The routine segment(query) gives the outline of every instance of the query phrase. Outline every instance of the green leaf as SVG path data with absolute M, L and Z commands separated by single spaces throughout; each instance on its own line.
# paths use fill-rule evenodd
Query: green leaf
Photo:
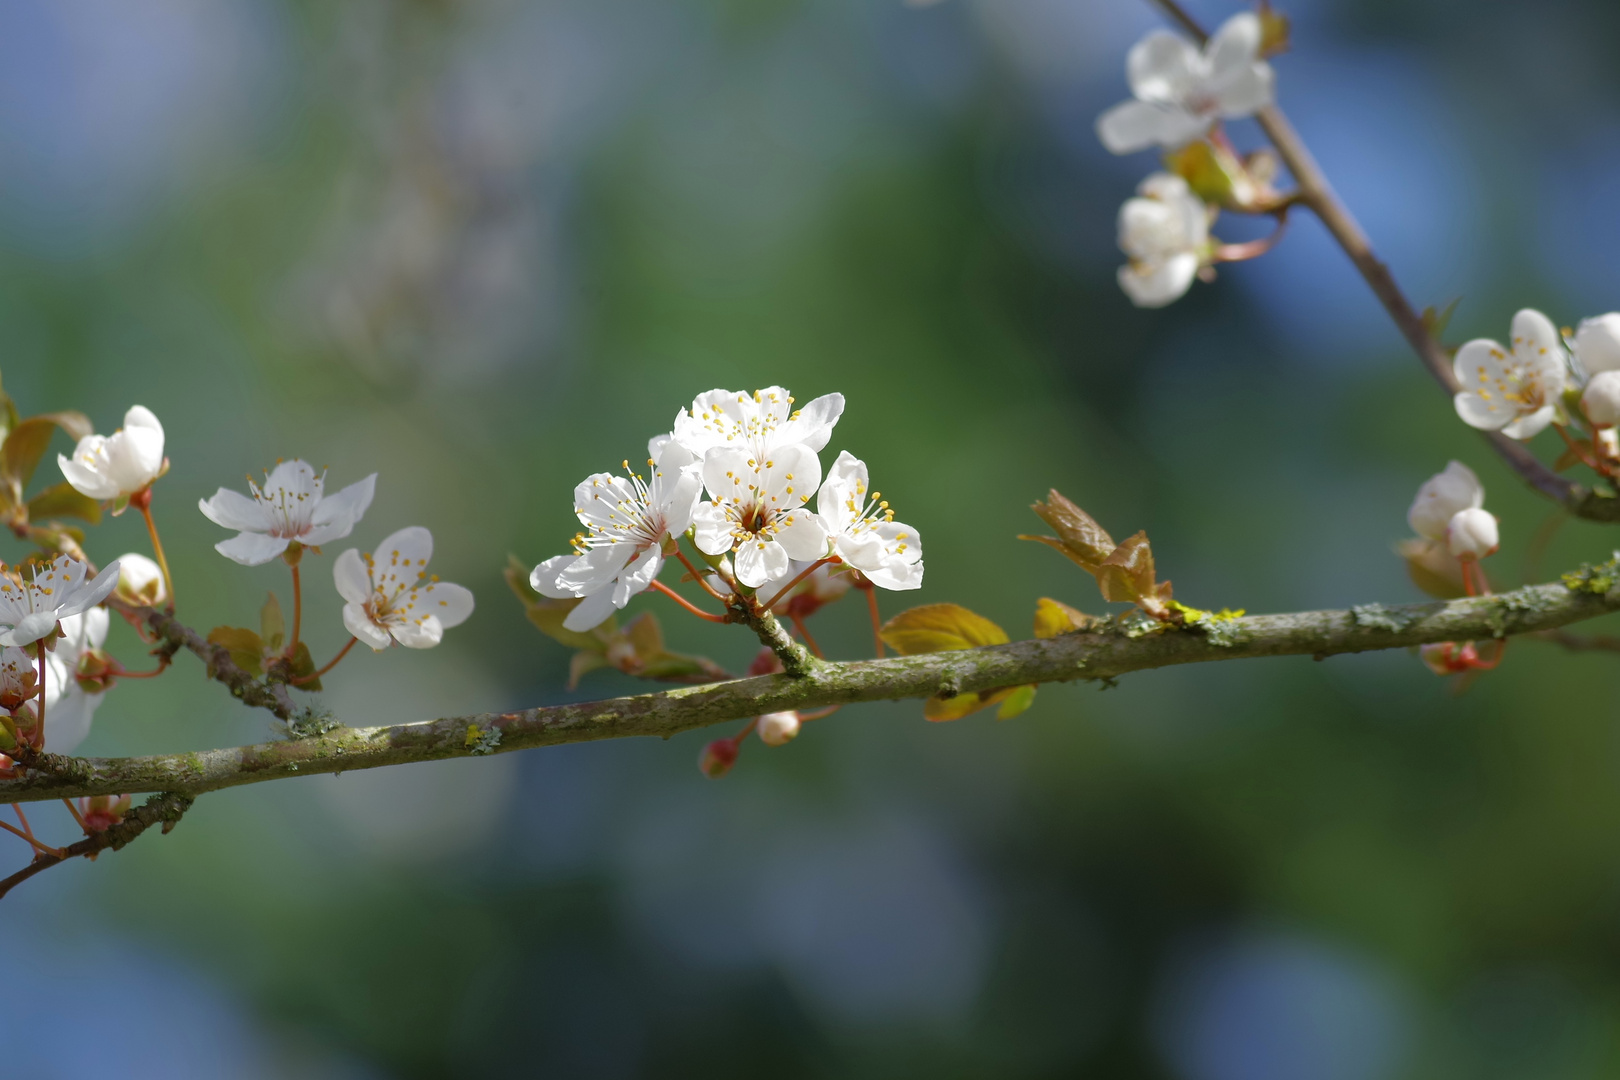
M 1422 324 L 1432 338 L 1437 341 L 1441 341 L 1461 298 L 1454 299 L 1442 309 L 1437 309 L 1432 305 L 1425 308 L 1420 317 Z
M 258 634 L 249 629 L 224 626 L 217 626 L 209 632 L 207 639 L 210 643 L 224 647 L 228 650 L 233 661 L 239 668 L 255 676 L 263 674 L 263 642 Z
M 266 647 L 272 651 L 279 651 L 285 639 L 285 625 L 281 607 L 275 593 L 268 593 L 266 602 L 261 609 L 261 636 Z
M 903 655 L 966 649 L 1006 643 L 1010 640 L 1006 632 L 995 623 L 959 605 L 948 603 L 939 603 L 912 608 L 893 617 L 880 628 L 880 638 L 888 645 Z
M 64 481 L 45 489 L 28 501 L 26 507 L 30 521 L 46 520 L 55 517 L 76 517 L 93 525 L 99 523 L 102 515 L 101 503 L 82 494 Z
M 1163 156 L 1163 163 L 1169 171 L 1183 178 L 1194 194 L 1205 202 L 1219 206 L 1233 206 L 1251 202 L 1256 185 L 1248 175 L 1243 163 L 1232 151 L 1200 140 Z
M 1289 50 L 1291 38 L 1291 20 L 1287 15 L 1274 10 L 1268 0 L 1261 0 L 1258 13 L 1261 30 L 1259 53 L 1260 57 L 1271 57 Z
M 1034 618 L 1033 634 L 1038 639 L 1052 638 L 1064 634 L 1089 629 L 1101 620 L 1053 599 L 1044 597 L 1038 600 Z
M 1033 685 L 1024 685 L 1014 689 L 1005 699 L 997 713 L 997 719 L 1003 721 L 1011 719 L 1025 711 L 1033 704 L 1036 696 L 1037 687 Z
M 616 630 L 616 620 L 611 618 L 592 632 L 579 632 L 566 629 L 562 624 L 568 615 L 581 601 L 577 599 L 557 599 L 540 596 L 529 584 L 529 568 L 514 556 L 509 556 L 509 562 L 504 572 L 504 576 L 510 588 L 524 606 L 528 619 L 541 631 L 558 642 L 575 649 L 602 652 L 606 650 L 606 638 Z

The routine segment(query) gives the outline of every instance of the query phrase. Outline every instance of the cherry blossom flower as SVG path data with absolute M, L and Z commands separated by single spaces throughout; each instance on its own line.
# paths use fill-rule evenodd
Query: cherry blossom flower
M 874 584 L 893 591 L 921 588 L 923 573 L 920 539 L 915 528 L 893 521 L 893 513 L 878 492 L 870 492 L 867 465 L 844 450 L 829 471 L 817 497 L 817 513 L 829 537 L 830 551 L 861 572 Z
M 121 601 L 137 606 L 158 607 L 167 602 L 168 597 L 161 570 L 155 561 L 142 554 L 132 552 L 119 557 L 120 574 L 116 594 Z
M 763 458 L 731 445 L 711 447 L 702 465 L 703 482 L 713 500 L 699 505 L 693 517 L 694 541 L 699 549 L 710 556 L 732 553 L 737 582 L 753 589 L 785 575 L 793 559 L 814 561 L 828 552 L 828 534 L 819 517 L 802 507 L 821 482 L 819 459 L 807 444 L 782 445 Z
M 583 632 L 600 624 L 651 584 L 663 567 L 665 540 L 683 533 L 690 527 L 701 492 L 700 467 L 692 452 L 670 438 L 659 443 L 650 485 L 633 473 L 623 477 L 607 473 L 592 474 L 575 488 L 575 513 L 588 530 L 574 537 L 575 554 L 553 557 L 533 568 L 530 585 L 543 595 L 554 598 L 582 598 L 563 622 L 566 629 Z
M 1126 75 L 1135 99 L 1114 106 L 1099 117 L 1095 128 L 1106 149 L 1115 154 L 1128 154 L 1157 145 L 1173 150 L 1205 136 L 1217 120 L 1248 117 L 1273 101 L 1273 70 L 1259 55 L 1262 36 L 1261 20 L 1250 12 L 1230 17 L 1200 50 L 1188 39 L 1162 29 L 1150 33 L 1129 50 Z
M 243 566 L 262 565 L 281 555 L 293 541 L 312 548 L 347 537 L 369 507 L 374 494 L 375 473 L 329 497 L 324 496 L 324 472 L 319 474 L 306 462 L 296 459 L 279 463 L 267 476 L 262 488 L 249 478 L 250 497 L 221 487 L 211 499 L 200 500 L 199 509 L 208 519 L 225 528 L 240 530 L 237 536 L 214 545 L 217 551 Z
M 770 458 L 779 447 L 798 443 L 817 453 L 825 447 L 845 405 L 843 394 L 834 393 L 813 399 L 802 410 L 792 410 L 793 398 L 786 389 L 774 385 L 751 394 L 717 389 L 696 397 L 689 413 L 684 407 L 677 416 L 670 437 L 701 460 L 712 448 L 724 446 L 745 450 L 758 461 Z
M 1453 398 L 1458 415 L 1473 428 L 1500 431 L 1514 439 L 1529 439 L 1555 421 L 1562 422 L 1559 401 L 1569 378 L 1566 354 L 1558 332 L 1549 318 L 1539 311 L 1524 308 L 1513 317 L 1510 346 L 1506 347 L 1491 339 L 1474 339 L 1461 346 L 1454 360 L 1454 375 L 1462 388 Z
M 1581 406 L 1588 420 L 1596 427 L 1602 428 L 1611 427 L 1620 422 L 1620 370 L 1601 370 L 1590 378 L 1581 396 Z
M 441 581 L 426 570 L 434 545 L 429 529 L 409 526 L 383 539 L 373 555 L 363 555 L 356 549 L 346 549 L 333 563 L 334 586 L 345 601 L 343 623 L 353 636 L 376 651 L 383 651 L 395 641 L 409 648 L 430 648 L 440 643 L 445 629 L 464 623 L 474 609 L 474 595 L 463 586 Z
M 801 731 L 801 722 L 797 712 L 791 710 L 764 714 L 758 717 L 756 730 L 761 741 L 770 746 L 782 746 L 793 740 Z
M 130 496 L 150 485 L 164 470 L 165 435 L 162 425 L 149 409 L 137 404 L 128 410 L 124 419 L 124 427 L 107 436 L 92 434 L 79 441 L 71 457 L 58 454 L 58 464 L 65 478 L 74 489 L 91 499 L 107 500 Z
M 38 679 L 37 658 L 27 651 L 18 647 L 0 647 L 0 708 L 13 712 L 20 706 L 37 698 L 38 692 Z
M 1447 542 L 1450 553 L 1459 558 L 1482 558 L 1496 551 L 1500 545 L 1497 521 L 1493 515 L 1480 508 L 1468 508 L 1460 511 L 1453 516 L 1447 527 Z
M 1461 511 L 1482 508 L 1485 492 L 1473 471 L 1460 462 L 1452 460 L 1444 471 L 1432 477 L 1421 486 L 1408 512 L 1408 522 L 1413 531 L 1425 539 L 1443 541 L 1452 518 Z
M 1600 316 L 1584 319 L 1579 325 L 1570 341 L 1571 350 L 1585 375 L 1591 377 L 1605 371 L 1620 370 L 1620 313 L 1610 313 Z
M 0 645 L 21 647 L 34 643 L 56 630 L 59 621 L 99 605 L 113 589 L 119 580 L 120 564 L 115 560 L 93 578 L 88 576 L 88 565 L 67 555 L 60 555 L 47 567 L 33 571 L 25 578 L 19 576 L 0 579 Z
M 77 678 L 81 660 L 89 653 L 98 652 L 104 645 L 109 625 L 109 613 L 105 608 L 97 607 L 61 620 L 62 637 L 46 659 L 46 743 L 53 752 L 72 753 L 89 734 L 94 714 L 105 697 L 105 691 Z
M 1122 204 L 1118 224 L 1118 243 L 1130 261 L 1117 272 L 1119 285 L 1136 306 L 1146 308 L 1163 307 L 1184 295 L 1210 254 L 1210 210 L 1181 177 L 1161 171 L 1148 176 L 1138 187 L 1138 195 Z

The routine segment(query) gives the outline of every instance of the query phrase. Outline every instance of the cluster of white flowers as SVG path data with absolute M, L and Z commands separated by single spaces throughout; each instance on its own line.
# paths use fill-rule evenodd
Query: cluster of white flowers
M 726 582 L 757 591 L 788 580 L 817 561 L 835 560 L 887 589 L 918 589 L 922 579 L 921 544 L 915 529 L 895 521 L 889 508 L 870 487 L 866 465 L 844 451 L 823 480 L 819 456 L 845 407 L 842 394 L 825 394 L 796 411 L 787 389 L 770 387 L 751 394 L 719 389 L 700 395 L 676 416 L 671 432 L 649 441 L 650 484 L 637 475 L 592 474 L 575 489 L 575 513 L 586 529 L 574 538 L 575 553 L 546 560 L 532 570 L 531 585 L 545 597 L 581 599 L 563 625 L 582 632 L 599 624 L 653 582 L 685 533 Z
M 1461 388 L 1453 399 L 1459 416 L 1473 428 L 1498 431 L 1514 439 L 1527 440 L 1552 425 L 1567 425 L 1566 393 L 1579 392 L 1581 409 L 1595 432 L 1613 428 L 1620 419 L 1620 312 L 1584 319 L 1573 333 L 1560 332 L 1549 317 L 1535 309 L 1523 309 L 1513 317 L 1508 344 L 1482 338 L 1468 341 L 1459 348 L 1454 359 L 1454 374 Z
M 1161 29 L 1150 33 L 1129 50 L 1126 75 L 1134 97 L 1104 112 L 1095 125 L 1102 144 L 1113 154 L 1129 154 L 1155 146 L 1174 151 L 1206 137 L 1221 120 L 1249 117 L 1273 101 L 1273 68 L 1261 57 L 1262 23 L 1256 14 L 1242 13 L 1226 21 L 1201 50 L 1184 37 Z M 1118 271 L 1119 285 L 1138 307 L 1162 307 L 1184 295 L 1200 272 L 1212 262 L 1215 249 L 1208 231 L 1216 213 L 1180 176 L 1159 171 L 1146 178 L 1119 210 L 1118 243 L 1130 261 Z

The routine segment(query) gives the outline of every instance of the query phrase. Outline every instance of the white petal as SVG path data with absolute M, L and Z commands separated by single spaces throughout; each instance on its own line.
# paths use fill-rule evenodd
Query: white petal
M 1421 486 L 1408 512 L 1408 523 L 1417 535 L 1434 540 L 1444 539 L 1446 526 L 1456 513 L 1465 509 L 1477 509 L 1483 505 L 1484 489 L 1470 468 L 1458 461 L 1451 461 L 1443 472 L 1432 477 Z
M 91 730 L 93 715 L 106 695 L 102 693 L 91 694 L 84 691 L 75 682 L 59 700 L 48 703 L 45 730 L 47 751 L 69 755 L 81 745 Z
M 686 532 L 693 522 L 693 517 L 702 493 L 701 466 L 695 463 L 682 467 L 672 484 L 664 484 L 660 492 L 660 501 L 654 510 L 662 517 L 666 531 L 671 535 L 678 536 Z
M 1198 117 L 1174 105 L 1163 105 L 1134 100 L 1129 100 L 1107 110 L 1097 120 L 1096 131 L 1105 148 L 1117 155 L 1130 154 L 1155 145 L 1177 148 L 1202 137 L 1209 129 L 1212 120 Z
M 1133 45 L 1127 56 L 1127 80 L 1135 97 L 1143 101 L 1160 102 L 1181 102 L 1195 86 L 1203 64 L 1195 46 L 1183 37 L 1165 30 L 1154 30 Z
M 829 471 L 817 497 L 816 509 L 827 524 L 829 531 L 836 533 L 841 532 L 858 517 L 864 507 L 869 489 L 869 477 L 866 465 L 847 451 L 842 451 Z
M 1574 352 L 1588 375 L 1594 375 L 1600 372 L 1620 369 L 1620 313 L 1609 313 L 1604 315 L 1582 320 L 1576 331 L 1574 339 Z
M 692 524 L 694 541 L 699 550 L 708 555 L 719 555 L 732 551 L 733 540 L 731 523 L 721 508 L 712 502 L 703 502 L 695 510 Z
M 1209 40 L 1203 51 L 1211 78 L 1218 80 L 1223 74 L 1251 67 L 1258 59 L 1263 30 L 1260 20 L 1253 12 L 1244 12 L 1228 18 Z
M 1134 305 L 1144 308 L 1154 308 L 1166 306 L 1185 294 L 1196 277 L 1199 265 L 1198 256 L 1188 253 L 1173 256 L 1155 264 L 1144 263 L 1128 264 L 1120 268 L 1117 276 L 1120 286 Z
M 812 561 L 826 555 L 829 547 L 827 531 L 821 519 L 806 509 L 799 509 L 786 516 L 779 525 L 776 539 L 789 558 Z
M 571 590 L 572 595 L 580 596 L 595 592 L 608 586 L 637 552 L 636 546 L 628 542 L 590 549 L 558 574 L 557 587 Z
M 841 393 L 831 393 L 814 399 L 778 430 L 776 437 L 778 443 L 802 443 L 817 453 L 824 448 L 829 440 L 833 429 L 845 408 L 845 399 Z
M 736 578 L 742 584 L 755 589 L 774 578 L 782 577 L 789 567 L 789 556 L 782 546 L 773 540 L 751 539 L 739 543 L 734 555 Z
M 1511 330 L 1513 351 L 1518 352 L 1520 345 L 1527 345 L 1538 351 L 1562 351 L 1562 339 L 1551 319 L 1539 311 L 1526 308 L 1516 313 L 1511 324 Z
M 722 445 L 711 448 L 705 455 L 702 471 L 704 486 L 713 498 L 742 499 L 748 495 L 750 487 L 755 486 L 754 474 L 757 464 L 748 450 L 736 446 Z
M 576 595 L 571 589 L 565 588 L 559 583 L 560 575 L 579 557 L 572 555 L 560 555 L 544 561 L 532 570 L 529 580 L 531 587 L 544 596 L 557 599 L 571 598 Z
M 122 426 L 127 430 L 137 428 L 155 432 L 159 439 L 161 452 L 161 441 L 164 436 L 164 429 L 156 416 L 146 407 L 139 405 L 134 405 L 126 412 Z
M 471 615 L 475 606 L 473 592 L 462 586 L 447 582 L 436 582 L 423 589 L 418 603 L 439 622 L 441 627 L 447 629 L 461 624 Z
M 920 588 L 923 582 L 923 563 L 917 562 L 906 564 L 888 564 L 877 570 L 865 573 L 867 578 L 875 585 L 888 590 L 902 591 Z
M 351 604 L 362 605 L 371 598 L 373 591 L 370 573 L 357 549 L 350 548 L 344 551 L 333 561 L 333 575 L 335 588 L 342 598 Z
M 1513 439 L 1526 440 L 1539 433 L 1552 423 L 1557 414 L 1556 406 L 1549 404 L 1531 413 L 1522 416 L 1501 428 L 1502 433 Z
M 771 511 L 789 510 L 803 505 L 815 494 L 820 485 L 821 475 L 819 460 L 811 449 L 801 443 L 775 448 L 757 470 L 757 495 Z
M 875 530 L 882 539 L 888 554 L 888 561 L 892 563 L 911 563 L 920 561 L 922 554 L 920 536 L 917 530 L 901 522 L 893 521 L 876 524 Z
M 658 548 L 650 547 L 638 555 L 620 574 L 613 587 L 612 594 L 613 603 L 616 608 L 623 608 L 633 596 L 645 590 L 662 569 L 663 560 Z
M 610 590 L 602 589 L 584 598 L 566 617 L 563 624 L 565 629 L 580 632 L 590 631 L 615 613 Z
M 406 566 L 414 567 L 414 573 L 425 569 L 432 556 L 433 540 L 430 530 L 419 526 L 410 526 L 399 530 L 380 541 L 374 551 L 374 558 L 378 564 L 397 561 Z
M 343 608 L 342 617 L 347 630 L 362 643 L 379 652 L 391 647 L 392 639 L 387 630 L 375 623 L 360 604 L 350 603 Z
M 333 496 L 320 499 L 309 516 L 310 526 L 302 537 L 305 543 L 315 546 L 348 536 L 357 522 L 361 519 L 373 500 L 376 477 L 375 473 L 346 487 Z
M 65 478 L 74 489 L 89 498 L 100 500 L 115 498 L 120 494 L 117 483 L 102 473 L 84 463 L 80 449 L 76 450 L 73 458 L 58 454 L 58 464 Z M 96 450 L 105 442 L 102 436 L 89 436 L 79 444 L 81 448 L 91 440 L 98 440 Z
M 162 431 L 138 427 L 121 430 L 108 440 L 109 474 L 119 485 L 122 493 L 132 493 L 144 487 L 156 478 L 162 464 L 164 441 Z
M 216 544 L 215 550 L 243 566 L 255 566 L 264 564 L 280 556 L 286 549 L 289 543 L 287 538 L 273 537 L 260 533 L 243 531 L 234 537 Z
M 270 518 L 260 502 L 243 494 L 221 487 L 211 499 L 199 500 L 199 510 L 211 521 L 225 528 L 248 532 L 269 532 L 272 525 Z
M 1516 410 L 1504 407 L 1499 399 L 1487 400 L 1471 392 L 1464 391 L 1454 395 L 1454 407 L 1459 417 L 1469 426 L 1482 430 L 1499 430 L 1513 421 L 1516 415 Z
M 55 630 L 57 623 L 57 618 L 54 611 L 30 613 L 4 632 L 0 632 L 0 645 L 20 647 L 29 645 Z
M 1212 92 L 1218 111 L 1224 119 L 1238 119 L 1251 116 L 1274 101 L 1274 71 L 1266 62 L 1258 62 L 1240 69 L 1219 83 Z
M 409 621 L 391 625 L 389 629 L 394 638 L 402 645 L 409 648 L 422 649 L 434 647 L 442 641 L 444 629 L 435 616 L 430 615 L 419 622 Z
M 83 579 L 70 587 L 57 609 L 57 618 L 78 614 L 101 603 L 117 585 L 120 572 L 120 565 L 116 560 L 101 569 L 95 578 Z

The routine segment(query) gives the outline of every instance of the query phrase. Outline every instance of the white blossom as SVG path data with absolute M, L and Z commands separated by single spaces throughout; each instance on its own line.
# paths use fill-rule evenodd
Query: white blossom
M 771 746 L 782 746 L 793 740 L 800 732 L 801 722 L 797 712 L 790 710 L 764 714 L 758 717 L 756 730 L 761 741 Z
M 142 554 L 133 552 L 121 555 L 117 561 L 120 567 L 119 581 L 116 589 L 118 597 L 126 602 L 139 606 L 159 607 L 168 601 L 167 591 L 160 568 L 154 560 Z
M 555 598 L 582 598 L 563 623 L 568 630 L 586 631 L 600 624 L 655 580 L 663 565 L 665 540 L 683 534 L 691 525 L 701 491 L 700 466 L 692 452 L 673 440 L 654 441 L 658 448 L 650 485 L 633 473 L 623 477 L 607 473 L 592 474 L 575 488 L 575 513 L 587 529 L 574 538 L 575 554 L 553 557 L 533 568 L 530 585 L 543 595 Z
M 1605 371 L 1620 370 L 1620 313 L 1609 313 L 1604 315 L 1585 319 L 1579 324 L 1571 341 L 1571 347 L 1575 357 L 1584 373 L 1589 377 Z
M 894 521 L 889 505 L 870 489 L 867 465 L 844 450 L 829 471 L 817 497 L 817 513 L 829 537 L 830 552 L 864 574 L 874 584 L 893 591 L 921 588 L 923 572 L 920 538 L 914 528 Z
M 1483 507 L 1485 492 L 1473 471 L 1460 462 L 1452 460 L 1444 471 L 1432 477 L 1421 486 L 1408 512 L 1408 523 L 1416 534 L 1430 540 L 1441 541 L 1446 538 L 1446 530 L 1453 517 L 1461 511 Z
M 238 536 L 214 545 L 217 551 L 241 565 L 256 567 L 281 555 L 293 541 L 312 548 L 347 537 L 368 508 L 374 495 L 376 473 L 328 497 L 324 497 L 324 472 L 319 474 L 306 462 L 296 459 L 279 463 L 267 476 L 262 488 L 249 478 L 250 497 L 221 487 L 212 498 L 198 502 L 201 512 L 218 526 L 239 530 Z
M 828 534 L 819 517 L 803 507 L 821 481 L 820 463 L 812 449 L 805 444 L 790 444 L 762 456 L 729 445 L 710 448 L 702 465 L 703 482 L 712 499 L 699 505 L 693 518 L 694 541 L 700 550 L 711 556 L 732 553 L 737 581 L 753 589 L 785 575 L 792 559 L 811 561 L 823 557 L 828 551 Z
M 1496 551 L 1499 545 L 1498 525 L 1495 516 L 1480 508 L 1468 508 L 1460 511 L 1453 516 L 1447 527 L 1447 543 L 1451 554 L 1459 558 L 1482 558 Z
M 93 434 L 79 440 L 71 457 L 58 454 L 58 464 L 65 478 L 74 489 L 91 499 L 106 500 L 132 495 L 150 485 L 163 472 L 165 437 L 162 425 L 149 409 L 137 404 L 128 410 L 124 419 L 124 427 L 107 436 Z
M 744 450 L 757 460 L 769 459 L 779 447 L 801 443 L 816 453 L 825 447 L 844 408 L 844 396 L 837 392 L 813 399 L 802 410 L 792 410 L 793 398 L 786 389 L 774 385 L 751 394 L 718 389 L 697 396 L 689 412 L 683 408 L 676 417 L 670 437 L 701 460 L 711 449 L 724 446 Z M 664 437 L 653 440 L 655 447 L 661 444 Z
M 80 661 L 86 653 L 103 648 L 109 627 L 109 611 L 97 606 L 78 615 L 65 618 L 61 621 L 62 636 L 51 653 L 47 654 L 46 677 L 46 746 L 55 753 L 70 753 L 82 743 L 90 731 L 93 716 L 105 697 L 105 691 L 87 689 L 77 678 Z
M 1126 76 L 1135 98 L 1108 109 L 1097 121 L 1097 132 L 1106 149 L 1115 154 L 1128 154 L 1157 145 L 1173 150 L 1203 137 L 1217 120 L 1248 117 L 1273 101 L 1273 70 L 1259 55 L 1262 33 L 1260 19 L 1250 12 L 1230 17 L 1201 49 L 1185 38 L 1162 29 L 1150 33 L 1129 50 Z
M 115 560 L 93 578 L 88 576 L 88 565 L 67 555 L 59 555 L 48 567 L 31 571 L 27 576 L 0 577 L 0 645 L 21 647 L 34 643 L 54 631 L 59 621 L 88 610 L 101 603 L 117 584 L 121 565 Z
M 430 531 L 421 527 L 406 527 L 383 539 L 373 555 L 363 555 L 355 548 L 344 550 L 333 563 L 334 584 L 346 603 L 342 613 L 345 626 L 354 637 L 378 652 L 389 647 L 395 640 L 409 648 L 429 648 L 441 643 L 444 631 L 465 621 L 475 608 L 471 591 L 459 585 L 443 582 L 426 570 L 434 548 Z
M 1581 398 L 1582 409 L 1590 422 L 1597 427 L 1611 427 L 1620 422 L 1620 369 L 1600 370 L 1590 378 Z
M 1454 360 L 1454 375 L 1462 388 L 1453 398 L 1458 415 L 1469 425 L 1482 430 L 1499 430 L 1514 439 L 1529 439 L 1560 417 L 1559 401 L 1568 379 L 1568 362 L 1561 339 L 1551 320 L 1539 311 L 1524 308 L 1513 317 L 1509 347 L 1489 339 L 1474 339 L 1461 346 Z
M 1182 177 L 1160 171 L 1147 177 L 1138 187 L 1138 195 L 1122 204 L 1118 222 L 1118 243 L 1130 261 L 1118 270 L 1118 283 L 1137 307 L 1153 308 L 1167 305 L 1186 293 L 1208 256 L 1210 212 L 1201 198 L 1195 195 Z

